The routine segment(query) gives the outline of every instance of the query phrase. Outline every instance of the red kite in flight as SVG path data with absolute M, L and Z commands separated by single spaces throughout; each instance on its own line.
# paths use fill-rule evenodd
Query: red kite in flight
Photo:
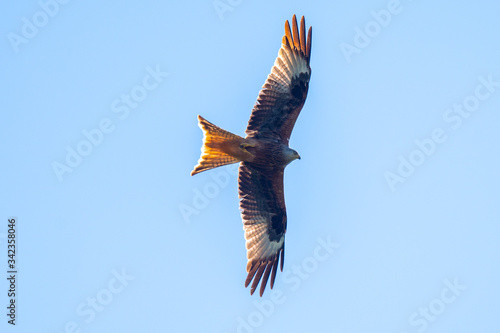
M 295 15 L 292 20 L 292 30 L 287 20 L 285 24 L 285 32 L 279 54 L 260 92 L 250 117 L 244 138 L 219 128 L 198 115 L 199 125 L 203 132 L 203 143 L 201 156 L 191 175 L 224 165 L 240 162 L 238 183 L 239 187 L 240 208 L 244 227 L 247 252 L 247 269 L 248 275 L 245 282 L 245 288 L 252 282 L 251 289 L 252 295 L 261 280 L 260 297 L 264 292 L 269 276 L 271 275 L 270 285 L 272 290 L 274 284 L 278 263 L 283 271 L 284 253 L 284 244 L 287 222 L 283 181 L 284 169 L 291 161 L 301 158 L 297 152 L 289 147 L 289 139 L 296 120 L 306 100 L 311 73 L 310 62 L 312 28 L 310 27 L 306 38 L 305 23 L 304 16 L 301 20 L 300 33 Z

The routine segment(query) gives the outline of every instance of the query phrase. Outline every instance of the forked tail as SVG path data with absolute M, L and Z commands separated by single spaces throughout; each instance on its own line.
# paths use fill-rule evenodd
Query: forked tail
M 192 176 L 203 171 L 229 164 L 230 164 L 242 161 L 235 156 L 240 145 L 244 140 L 243 138 L 224 130 L 209 122 L 199 115 L 198 116 L 199 126 L 203 132 L 203 144 L 201 150 L 201 156 L 197 164 L 191 174 Z

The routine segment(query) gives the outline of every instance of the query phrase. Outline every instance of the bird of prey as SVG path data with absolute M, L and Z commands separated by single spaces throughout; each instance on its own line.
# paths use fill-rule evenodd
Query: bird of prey
M 312 30 L 310 26 L 306 39 L 305 20 L 302 16 L 299 30 L 295 14 L 292 20 L 292 29 L 287 19 L 285 23 L 285 33 L 278 56 L 258 96 L 257 101 L 252 110 L 244 138 L 219 128 L 198 115 L 199 125 L 203 132 L 203 141 L 201 156 L 191 175 L 221 166 L 240 162 L 238 182 L 241 215 L 245 234 L 247 254 L 247 275 L 245 288 L 251 283 L 251 295 L 255 291 L 260 281 L 260 296 L 262 296 L 269 278 L 272 290 L 278 266 L 283 270 L 285 236 L 287 225 L 287 217 L 284 196 L 283 176 L 285 167 L 294 160 L 301 158 L 297 152 L 289 147 L 289 139 L 294 125 L 306 99 L 311 74 L 310 61 Z

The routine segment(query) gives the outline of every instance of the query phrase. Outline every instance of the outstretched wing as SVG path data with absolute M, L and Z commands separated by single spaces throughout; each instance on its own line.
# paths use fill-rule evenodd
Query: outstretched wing
M 272 290 L 274 283 L 279 261 L 281 256 L 280 270 L 283 271 L 284 251 L 284 244 L 287 221 L 283 187 L 283 169 L 271 171 L 258 169 L 253 165 L 243 161 L 239 169 L 239 186 L 240 208 L 244 225 L 247 253 L 247 270 L 248 274 L 245 284 L 246 288 L 253 279 L 251 287 L 251 294 L 253 294 L 261 278 L 260 297 L 263 293 L 271 273 L 270 285 Z
M 294 125 L 306 99 L 311 72 L 310 59 L 312 31 L 311 26 L 308 31 L 307 40 L 305 34 L 305 20 L 302 16 L 299 34 L 296 17 L 294 14 L 292 22 L 293 35 L 288 20 L 285 24 L 285 35 L 282 40 L 282 47 L 271 71 L 259 94 L 257 101 L 252 111 L 246 131 L 247 136 L 258 137 L 269 137 L 278 138 L 283 142 L 287 144 Z

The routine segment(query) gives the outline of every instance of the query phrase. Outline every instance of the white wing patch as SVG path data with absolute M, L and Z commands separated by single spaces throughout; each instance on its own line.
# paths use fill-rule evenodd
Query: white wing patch
M 291 49 L 289 45 L 283 44 L 272 68 L 271 72 L 268 76 L 268 80 L 271 79 L 279 84 L 273 88 L 282 93 L 287 93 L 293 78 L 298 78 L 301 73 L 305 73 L 310 74 L 310 68 L 305 57 L 300 56 L 299 51 Z
M 258 220 L 253 220 L 251 225 L 244 225 L 246 244 L 248 262 L 247 263 L 247 272 L 251 270 L 252 264 L 256 261 L 262 260 L 266 261 L 275 256 L 278 251 L 282 248 L 284 241 L 284 234 L 279 241 L 270 241 L 267 232 L 267 221 L 264 219 Z

